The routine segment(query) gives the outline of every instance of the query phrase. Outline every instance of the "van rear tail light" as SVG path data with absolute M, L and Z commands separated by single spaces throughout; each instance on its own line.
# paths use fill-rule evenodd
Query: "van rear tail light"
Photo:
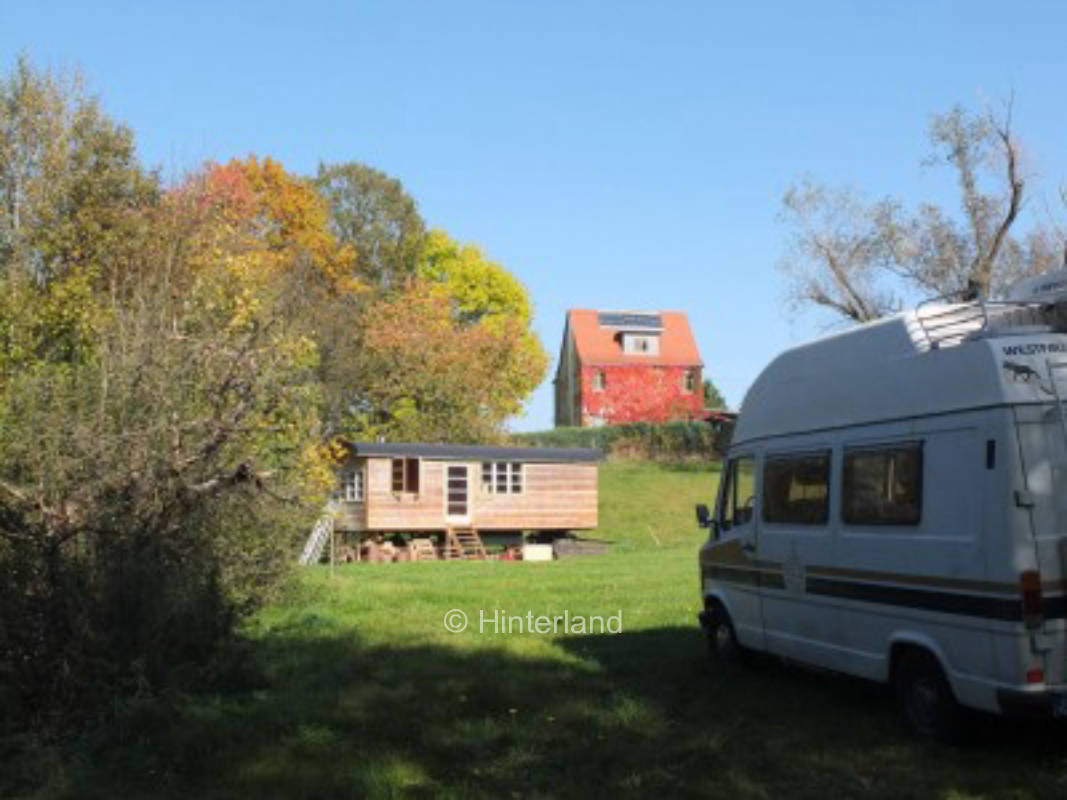
M 1045 678 L 1043 668 L 1038 666 L 1039 667 L 1034 667 L 1028 670 L 1026 674 L 1026 684 L 1039 684 L 1044 683 Z
M 1022 609 L 1024 625 L 1029 629 L 1036 629 L 1041 627 L 1044 621 L 1043 612 L 1043 603 L 1040 574 L 1037 570 L 1025 570 L 1020 575 L 1020 583 L 1022 599 Z

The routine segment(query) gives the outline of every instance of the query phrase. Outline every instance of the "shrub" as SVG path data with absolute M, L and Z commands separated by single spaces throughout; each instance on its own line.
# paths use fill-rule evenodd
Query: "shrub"
M 652 423 L 641 422 L 591 428 L 564 427 L 540 432 L 513 434 L 514 441 L 522 445 L 546 447 L 591 447 L 600 449 L 609 457 L 651 460 L 678 461 L 702 459 L 715 460 L 721 457 L 724 446 L 721 433 L 705 422 L 680 422 Z

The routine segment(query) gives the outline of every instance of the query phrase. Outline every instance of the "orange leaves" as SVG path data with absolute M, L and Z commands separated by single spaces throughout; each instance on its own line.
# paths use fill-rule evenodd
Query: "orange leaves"
M 194 259 L 203 264 L 222 261 L 236 275 L 253 283 L 268 279 L 283 270 L 309 264 L 324 280 L 330 289 L 340 292 L 357 292 L 362 286 L 353 276 L 354 253 L 340 244 L 329 230 L 327 206 L 309 182 L 288 173 L 273 159 L 250 156 L 243 160 L 235 159 L 226 164 L 210 164 L 170 193 L 172 205 L 184 213 L 194 227 L 193 245 Z
M 384 434 L 396 439 L 435 441 L 486 441 L 498 435 L 500 424 L 513 409 L 501 389 L 501 375 L 512 360 L 517 337 L 501 337 L 481 326 L 465 326 L 454 321 L 452 302 L 441 286 L 417 282 L 398 293 L 376 303 L 367 310 L 362 352 L 365 374 L 374 378 L 366 385 L 366 404 L 375 411 L 374 417 L 362 420 L 363 435 Z

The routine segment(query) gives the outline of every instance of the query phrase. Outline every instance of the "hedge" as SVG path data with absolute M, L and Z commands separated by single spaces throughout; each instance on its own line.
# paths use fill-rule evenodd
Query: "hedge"
M 717 431 L 706 422 L 680 422 L 646 423 L 642 422 L 600 427 L 562 427 L 544 431 L 512 434 L 516 443 L 529 446 L 552 447 L 591 447 L 601 449 L 607 456 L 663 460 L 719 459 L 728 442 L 728 432 Z

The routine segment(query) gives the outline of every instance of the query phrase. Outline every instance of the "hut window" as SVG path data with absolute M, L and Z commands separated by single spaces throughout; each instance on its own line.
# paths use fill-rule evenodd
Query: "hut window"
M 523 490 L 523 464 L 519 462 L 482 462 L 482 487 L 484 492 L 492 494 L 521 494 Z
M 594 372 L 592 382 L 593 391 L 603 391 L 606 384 L 604 371 L 598 370 Z
M 359 468 L 353 468 L 345 471 L 342 475 L 342 495 L 345 501 L 354 502 L 362 502 L 364 499 L 364 482 L 363 471 Z
M 418 493 L 420 488 L 420 463 L 418 458 L 394 458 L 392 462 L 392 492 L 397 493 Z

